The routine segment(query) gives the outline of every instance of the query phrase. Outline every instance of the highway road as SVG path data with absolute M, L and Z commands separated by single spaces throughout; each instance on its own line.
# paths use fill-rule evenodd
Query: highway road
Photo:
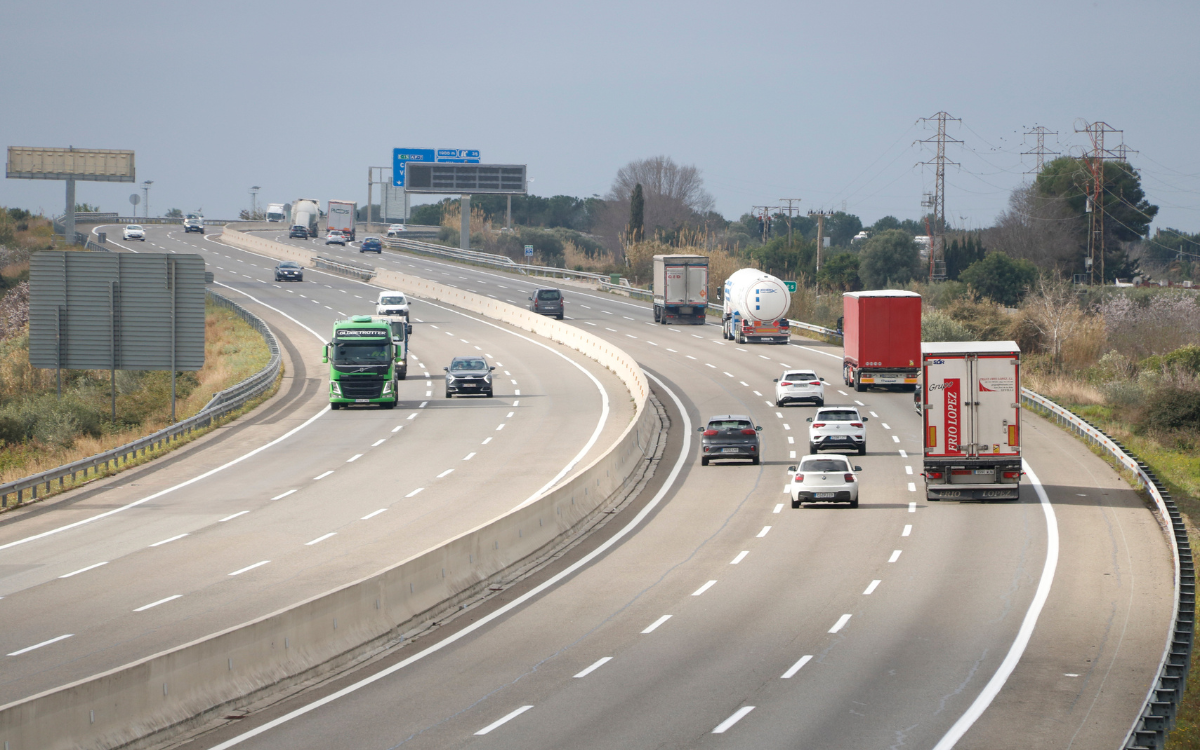
M 1106 464 L 1054 426 L 1029 415 L 1025 431 L 1030 477 L 1017 504 L 926 503 L 920 490 L 920 425 L 908 394 L 840 390 L 840 352 L 833 346 L 800 340 L 789 347 L 738 345 L 722 340 L 718 328 L 655 326 L 646 304 L 563 285 L 572 322 L 630 351 L 661 384 L 656 392 L 672 413 L 672 441 L 662 467 L 678 462 L 678 477 L 659 476 L 661 501 L 642 519 L 630 508 L 611 524 L 631 533 L 557 584 L 551 571 L 526 583 L 529 600 L 481 629 L 487 608 L 384 658 L 197 736 L 194 747 L 505 747 L 518 748 L 739 747 L 1117 747 L 1154 676 L 1171 612 L 1171 564 L 1160 526 L 1141 501 Z M 804 453 L 806 407 L 774 407 L 770 381 L 788 367 L 813 367 L 830 382 L 827 403 L 856 403 L 870 418 L 859 509 L 813 506 L 793 511 L 785 502 L 786 467 Z M 692 429 L 713 413 L 748 413 L 765 426 L 763 465 L 699 465 Z M 520 304 L 533 287 L 547 282 L 405 254 L 385 253 L 379 264 Z M 320 247 L 325 255 L 355 252 Z
M 563 285 L 570 322 L 627 350 L 647 369 L 672 420 L 671 438 L 652 487 L 578 550 L 400 649 L 191 736 L 186 746 L 199 748 L 394 747 L 929 747 L 1116 747 L 1153 679 L 1171 613 L 1171 563 L 1154 515 L 1108 466 L 1056 427 L 1027 415 L 1025 450 L 1032 476 L 1017 504 L 926 503 L 920 490 L 920 426 L 908 394 L 840 392 L 840 350 L 799 338 L 792 346 L 738 346 L 722 340 L 718 327 L 659 327 L 641 302 Z M 22 695 L 153 643 L 160 633 L 208 632 L 228 616 L 269 609 L 381 567 L 399 540 L 446 538 L 471 512 L 490 518 L 531 494 L 587 445 L 604 407 L 595 383 L 546 349 L 442 307 L 418 303 L 416 350 L 428 368 L 476 344 L 503 364 L 514 382 L 491 403 L 441 400 L 425 379 L 404 384 L 407 410 L 322 413 L 321 372 L 311 358 L 321 328 L 368 286 L 307 270 L 305 285 L 277 287 L 262 275 L 274 262 L 169 228 L 150 228 L 149 248 L 203 253 L 220 282 L 275 307 L 261 312 L 288 340 L 305 373 L 275 415 L 159 469 L 138 470 L 151 487 L 128 487 L 138 473 L 64 507 L 0 527 L 0 565 L 33 565 L 5 569 L 3 606 L 20 632 L 0 636 L 14 651 L 66 632 L 73 636 L 5 660 L 7 691 Z M 774 407 L 770 382 L 788 367 L 813 367 L 830 382 L 826 403 L 857 403 L 870 417 L 859 507 L 788 507 L 784 493 L 788 466 L 804 453 L 807 406 Z M 520 304 L 540 281 L 391 251 L 364 259 L 353 249 L 317 248 Z M 765 426 L 763 465 L 699 465 L 695 428 L 714 413 L 748 413 Z M 3 545 L 130 502 L 231 459 L 249 443 L 302 425 L 317 421 L 240 464 L 113 517 L 7 549 Z M 613 397 L 596 446 L 605 446 L 629 417 Z M 614 396 L 621 385 L 594 365 L 579 360 Z M 137 614 L 129 604 L 184 594 Z M 58 575 L 104 560 L 106 564 L 61 580 Z
M 272 263 L 190 236 L 212 248 L 205 256 L 223 293 L 270 321 L 284 343 L 289 377 L 271 405 L 168 458 L 3 518 L 0 527 L 0 603 L 5 625 L 0 635 L 0 704 L 34 694 L 230 627 L 372 573 L 506 512 L 613 442 L 633 414 L 628 394 L 618 378 L 587 358 L 519 331 L 438 305 L 415 302 L 410 376 L 400 384 L 401 404 L 395 409 L 362 408 L 328 411 L 326 373 L 319 359 L 333 320 L 345 314 L 372 313 L 376 287 L 309 270 L 303 283 L 274 284 Z M 495 397 L 444 398 L 442 369 L 454 355 L 482 353 L 496 366 Z M 132 251 L 194 250 L 166 228 L 152 227 Z

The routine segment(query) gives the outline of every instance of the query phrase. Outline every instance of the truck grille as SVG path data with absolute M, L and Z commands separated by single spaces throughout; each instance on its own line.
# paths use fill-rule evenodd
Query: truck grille
M 381 396 L 385 378 L 367 377 L 357 377 L 353 378 L 344 378 L 338 381 L 344 398 L 377 398 Z

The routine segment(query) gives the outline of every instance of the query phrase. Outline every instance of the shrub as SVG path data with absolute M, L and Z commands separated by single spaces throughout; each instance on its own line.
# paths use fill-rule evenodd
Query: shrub
M 969 330 L 973 335 L 974 340 L 985 341 L 1002 340 L 1010 327 L 1010 319 L 996 304 L 962 299 L 949 305 L 945 310 L 946 314 Z
M 973 263 L 960 274 L 959 280 L 983 296 L 1008 307 L 1016 307 L 1037 279 L 1037 268 L 1029 261 L 1022 259 L 1014 260 L 1004 253 L 992 251 L 988 253 L 984 258 Z
M 1167 431 L 1189 428 L 1194 429 L 1200 424 L 1200 391 L 1171 387 L 1159 389 L 1151 400 L 1142 423 L 1149 428 Z
M 1111 405 L 1122 406 L 1139 406 L 1145 401 L 1145 392 L 1137 381 L 1126 379 L 1118 379 L 1107 382 L 1101 386 L 1101 391 L 1104 395 L 1106 402 Z
M 1149 357 L 1142 361 L 1141 365 L 1142 369 L 1161 370 L 1175 370 L 1193 375 L 1200 375 L 1200 346 L 1192 345 L 1186 345 L 1164 355 L 1156 355 Z
M 945 313 L 937 310 L 927 310 L 922 313 L 922 341 L 966 341 L 975 340 L 975 336 L 968 328 Z

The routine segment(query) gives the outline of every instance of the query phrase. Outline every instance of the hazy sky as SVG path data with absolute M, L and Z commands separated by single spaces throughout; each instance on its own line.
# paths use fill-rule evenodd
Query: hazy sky
M 193 2 L 13 0 L 5 4 L 0 31 L 0 145 L 135 149 L 138 181 L 152 180 L 151 212 L 202 207 L 209 217 L 228 217 L 249 206 L 249 186 L 261 185 L 260 203 L 315 197 L 365 201 L 367 166 L 389 166 L 392 147 L 479 148 L 486 162 L 528 164 L 532 193 L 606 194 L 617 169 L 630 160 L 660 154 L 697 166 L 727 219 L 784 197 L 803 199 L 801 209 L 844 207 L 868 223 L 886 214 L 918 219 L 922 194 L 932 188 L 931 149 L 913 143 L 934 133 L 917 121 L 943 110 L 963 120 L 949 131 L 965 144 L 949 148 L 946 207 L 952 225 L 988 226 L 1033 164 L 1025 131 L 1038 124 L 1060 132 L 1046 143 L 1052 150 L 1077 153 L 1086 142 L 1076 124 L 1100 119 L 1123 131 L 1151 200 L 1162 208 L 1155 225 L 1200 231 L 1200 99 L 1195 92 L 1200 63 L 1198 2 L 676 2 Z M 62 213 L 63 183 L 3 179 L 0 204 Z M 130 184 L 79 183 L 77 200 L 128 214 Z

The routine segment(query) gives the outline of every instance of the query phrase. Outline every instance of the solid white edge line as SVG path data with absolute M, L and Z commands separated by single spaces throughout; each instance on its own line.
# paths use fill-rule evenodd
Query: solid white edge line
M 580 672 L 574 675 L 574 678 L 583 678 L 609 661 L 611 661 L 613 657 L 606 657 L 601 658 L 591 665 Z
M 645 371 L 646 376 L 658 384 L 671 399 L 680 413 L 683 425 L 680 453 L 665 482 L 655 495 L 629 523 L 582 558 L 526 593 L 435 644 L 385 669 L 331 694 L 213 747 L 211 750 L 226 750 L 252 738 L 380 680 L 454 643 L 499 618 L 567 578 L 607 551 L 635 529 L 650 515 L 672 489 L 687 462 L 690 447 L 692 423 L 680 398 L 655 375 Z
M 480 730 L 475 733 L 475 735 L 485 735 L 502 725 L 523 713 L 533 708 L 533 705 L 526 705 L 517 709 L 505 716 Z
M 813 658 L 812 655 L 804 655 L 790 668 L 781 676 L 781 679 L 789 679 L 792 677 Z
M 932 750 L 950 750 L 981 716 L 1002 688 L 1020 660 L 1036 626 L 1037 620 L 1048 598 L 1056 569 L 1059 550 L 1059 539 L 1056 515 L 1042 484 L 1027 462 L 1023 459 L 1022 464 L 1042 507 L 1047 525 L 1047 553 L 1038 587 L 1016 637 L 1006 656 L 995 673 L 972 704 L 935 746 Z
M 743 706 L 732 715 L 712 730 L 712 733 L 724 733 L 749 713 L 754 710 L 755 706 Z

